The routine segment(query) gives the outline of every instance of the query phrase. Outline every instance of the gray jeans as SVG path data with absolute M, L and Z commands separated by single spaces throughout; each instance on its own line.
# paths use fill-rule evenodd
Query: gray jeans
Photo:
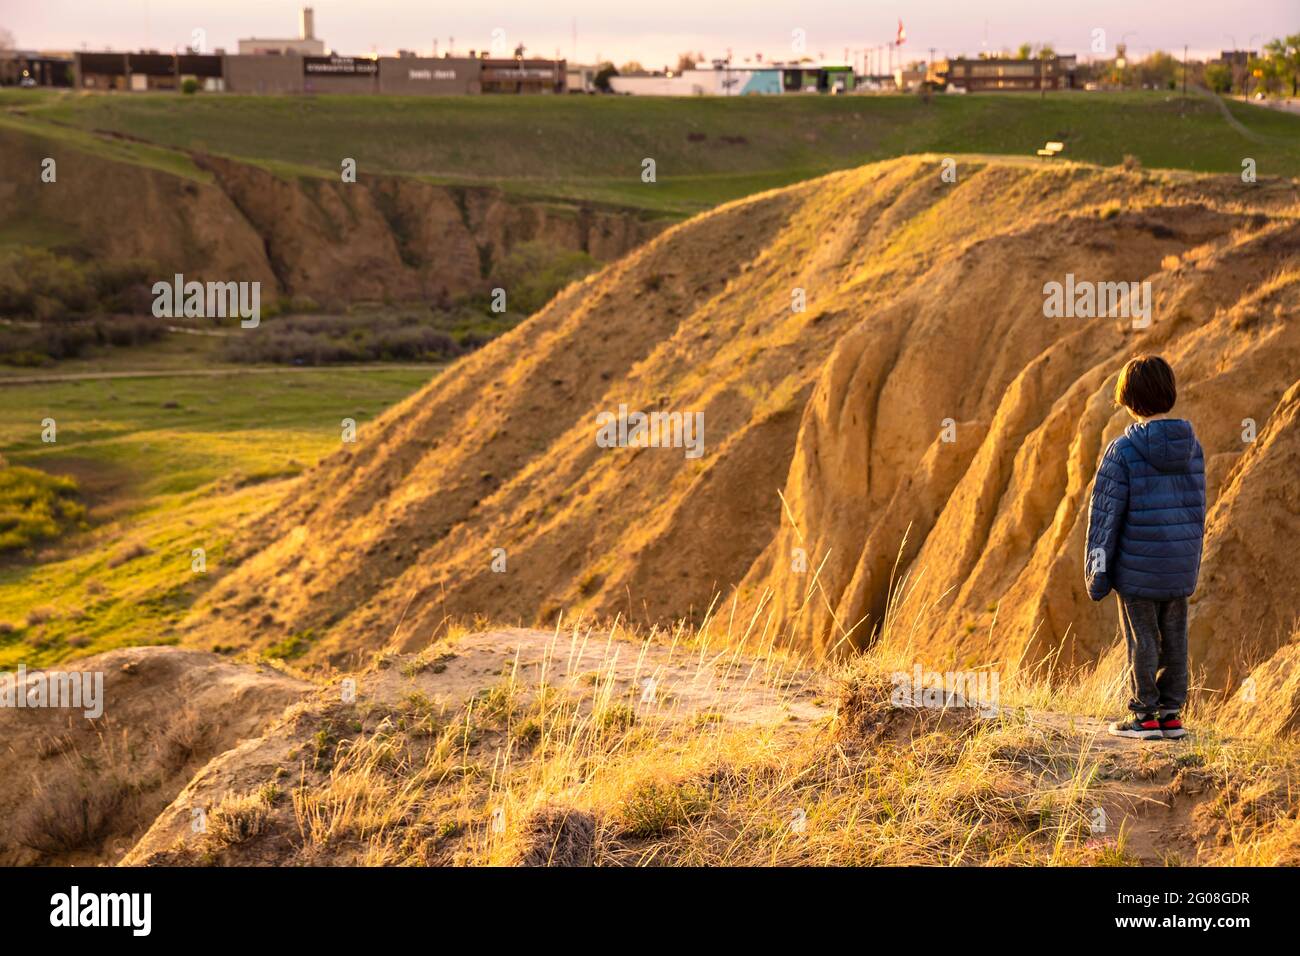
M 1155 713 L 1162 716 L 1179 712 L 1186 701 L 1188 689 L 1187 598 L 1157 601 L 1118 595 L 1120 627 L 1126 643 L 1130 668 L 1131 710 L 1136 713 Z

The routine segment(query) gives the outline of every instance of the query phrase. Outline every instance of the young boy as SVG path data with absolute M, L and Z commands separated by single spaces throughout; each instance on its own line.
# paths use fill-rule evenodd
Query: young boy
M 1107 447 L 1095 480 L 1088 526 L 1085 575 L 1089 596 L 1096 602 L 1115 589 L 1130 668 L 1131 718 L 1110 724 L 1111 735 L 1143 739 L 1178 738 L 1185 734 L 1179 715 L 1188 691 L 1187 599 L 1196 588 L 1202 551 L 1205 511 L 1204 453 L 1188 421 L 1168 415 L 1176 401 L 1175 376 L 1167 361 L 1157 356 L 1137 356 L 1124 366 L 1116 384 L 1115 399 L 1137 420 Z

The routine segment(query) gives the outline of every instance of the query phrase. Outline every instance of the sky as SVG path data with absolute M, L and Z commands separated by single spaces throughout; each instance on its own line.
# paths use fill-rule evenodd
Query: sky
M 521 41 L 530 55 L 563 57 L 581 62 L 638 62 L 651 69 L 674 64 L 681 51 L 698 51 L 713 59 L 731 52 L 736 63 L 762 52 L 765 60 L 793 58 L 795 31 L 803 31 L 807 56 L 843 61 L 845 52 L 892 43 L 900 18 L 906 30 L 905 56 L 925 59 L 933 48 L 937 56 L 1016 48 L 1021 42 L 1049 43 L 1059 52 L 1091 53 L 1096 36 L 1111 56 L 1116 43 L 1125 42 L 1134 57 L 1156 49 L 1209 55 L 1229 46 L 1257 48 L 1272 37 L 1300 33 L 1300 0 L 1253 0 L 1248 4 L 1209 0 L 1091 0 L 1082 4 L 1038 0 L 907 0 L 903 2 L 802 0 L 481 0 L 314 0 L 316 32 L 336 52 L 360 55 L 410 49 L 426 55 L 437 52 L 490 48 L 495 31 L 512 48 Z M 0 0 L 0 28 L 8 29 L 21 49 L 184 49 L 199 29 L 208 50 L 222 47 L 233 52 L 239 37 L 296 37 L 301 1 L 269 0 Z

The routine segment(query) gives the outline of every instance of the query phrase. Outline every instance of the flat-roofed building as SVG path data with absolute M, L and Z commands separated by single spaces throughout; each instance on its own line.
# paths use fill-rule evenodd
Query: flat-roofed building
M 126 53 L 100 52 L 76 52 L 75 57 L 76 84 L 79 88 L 95 90 L 129 90 L 130 84 Z
M 398 95 L 451 95 L 481 92 L 482 60 L 475 58 L 430 58 L 411 56 L 380 57 L 378 61 L 378 87 L 380 93 Z
M 244 38 L 237 41 L 238 54 L 249 55 L 295 55 L 306 56 L 310 55 L 323 56 L 328 52 L 323 40 L 313 38 L 309 39 L 297 38 Z
M 713 96 L 778 94 L 782 93 L 782 74 L 778 68 L 716 68 L 707 65 L 677 73 L 638 73 L 610 77 L 610 87 L 615 93 L 661 96 Z
M 63 55 L 27 50 L 0 50 L 0 86 L 59 87 L 69 87 L 73 85 L 75 61 L 71 54 Z
M 573 93 L 596 93 L 595 79 L 600 71 L 600 67 L 595 65 L 570 64 L 566 64 L 566 92 Z
M 849 93 L 855 88 L 856 78 L 852 66 L 839 64 L 788 63 L 775 65 L 781 72 L 783 93 Z
M 224 55 L 188 53 L 176 56 L 176 71 L 182 84 L 188 79 L 194 79 L 203 90 L 215 92 L 224 90 Z
M 163 90 L 175 90 L 180 88 L 175 55 L 159 53 L 155 51 L 127 53 L 127 66 L 129 77 L 130 89 L 134 91 Z
M 378 59 L 368 57 L 326 56 L 308 56 L 299 58 L 303 71 L 303 90 L 308 93 L 350 93 L 357 94 L 378 92 Z
M 303 7 L 300 12 L 300 32 L 297 38 L 248 38 L 238 40 L 237 52 L 242 55 L 276 55 L 323 56 L 329 52 L 323 40 L 316 37 L 314 30 L 314 10 L 310 7 Z
M 155 51 L 128 53 L 76 52 L 74 60 L 77 87 L 88 90 L 123 91 L 179 90 L 184 79 L 193 76 L 205 89 L 216 90 L 222 89 L 223 57 L 219 55 L 193 54 L 166 54 Z
M 485 93 L 563 93 L 565 89 L 567 69 L 565 60 L 526 59 L 522 58 L 502 59 L 482 59 L 481 89 Z
M 224 83 L 225 89 L 229 92 L 263 94 L 279 94 L 302 93 L 304 89 L 303 57 L 293 55 L 250 55 L 228 54 L 223 59 Z
M 1077 60 L 1075 56 L 1024 59 L 999 58 L 977 59 L 958 58 L 940 62 L 935 68 L 935 75 L 950 86 L 960 88 L 972 93 L 990 91 L 1034 91 L 1072 88 Z

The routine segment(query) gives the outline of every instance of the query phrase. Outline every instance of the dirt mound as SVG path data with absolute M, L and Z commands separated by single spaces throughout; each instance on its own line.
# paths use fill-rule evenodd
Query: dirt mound
M 383 652 L 364 670 L 317 689 L 265 730 L 204 765 L 122 861 L 124 865 L 724 865 L 916 863 L 1268 863 L 1295 857 L 1292 794 L 1297 764 L 1296 743 L 1235 741 L 1198 716 L 1188 739 L 1155 743 L 1110 737 L 1097 717 L 1036 710 L 1043 687 L 1013 686 L 992 710 L 951 694 L 914 689 L 901 699 L 890 638 L 849 662 L 810 668 L 776 650 L 750 654 L 727 648 L 730 634 L 714 629 L 633 637 L 625 632 L 579 627 L 562 631 L 503 629 L 450 636 L 412 655 Z M 1074 699 L 1091 710 L 1116 704 L 1107 699 Z
M 367 862 L 374 833 L 384 834 L 388 813 L 410 843 L 389 850 L 424 863 L 452 862 L 441 842 L 460 833 L 459 823 L 440 835 L 415 826 L 400 806 L 464 773 L 471 758 L 529 748 L 558 724 L 556 700 L 565 699 L 565 719 L 598 733 L 621 733 L 634 725 L 807 728 L 830 714 L 805 674 L 778 661 L 753 662 L 725 650 L 636 641 L 609 632 L 502 629 L 469 634 L 428 647 L 417 655 L 380 654 L 373 664 L 310 695 L 257 737 L 219 754 L 199 770 L 123 859 L 124 865 L 227 864 L 354 864 Z M 586 814 L 550 804 L 533 808 L 496 853 L 498 862 L 522 865 L 577 865 L 590 857 L 593 830 Z M 196 809 L 204 814 L 205 827 L 195 830 Z M 547 715 L 544 722 L 530 714 L 535 706 Z
M 117 861 L 203 764 L 245 738 L 255 737 L 312 686 L 268 668 L 234 664 L 207 653 L 163 647 L 143 647 L 117 650 L 61 665 L 56 671 L 27 671 L 29 687 L 56 674 L 102 674 L 102 693 L 95 708 L 2 707 L 0 713 L 0 864 L 94 864 Z
M 547 866 L 570 867 L 591 865 L 593 861 L 593 847 L 596 835 L 596 823 L 591 814 L 569 808 L 543 807 L 531 814 L 523 823 L 517 846 L 513 848 L 512 865 L 534 867 Z
M 194 639 L 267 645 L 295 635 L 311 659 L 343 661 L 394 636 L 421 646 L 450 617 L 550 620 L 558 609 L 659 620 L 699 616 L 716 594 L 735 592 L 745 614 L 763 604 L 798 645 L 826 652 L 842 641 L 862 644 L 883 612 L 892 572 L 911 573 L 934 618 L 921 652 L 938 664 L 1055 659 L 1068 666 L 1096 659 L 1114 640 L 1113 607 L 1089 603 L 1082 589 L 1083 512 L 1098 455 L 1126 422 L 1108 399 L 1116 371 L 1136 351 L 1165 353 L 1180 373 L 1180 412 L 1193 420 L 1206 450 L 1211 510 L 1202 590 L 1193 606 L 1193 650 L 1214 685 L 1226 687 L 1284 642 L 1296 579 L 1273 541 L 1295 538 L 1297 515 L 1284 479 L 1297 439 L 1286 394 L 1300 366 L 1300 333 L 1293 318 L 1300 289 L 1300 226 L 1290 184 L 1246 187 L 1235 180 L 996 162 L 963 167 L 958 184 L 941 182 L 937 159 L 911 158 L 868 166 L 728 205 L 674 229 L 558 298 L 523 327 L 459 364 L 305 478 L 295 504 L 257 531 L 268 543 L 215 588 L 190 621 Z M 1044 317 L 1044 283 L 1080 280 L 1150 282 L 1152 321 Z M 666 447 L 601 448 L 596 440 L 598 415 L 628 411 L 704 413 L 703 455 Z M 1212 620 L 1247 629 L 1226 641 L 1213 635 Z M 1243 559 L 1260 578 L 1257 588 L 1243 582 Z

